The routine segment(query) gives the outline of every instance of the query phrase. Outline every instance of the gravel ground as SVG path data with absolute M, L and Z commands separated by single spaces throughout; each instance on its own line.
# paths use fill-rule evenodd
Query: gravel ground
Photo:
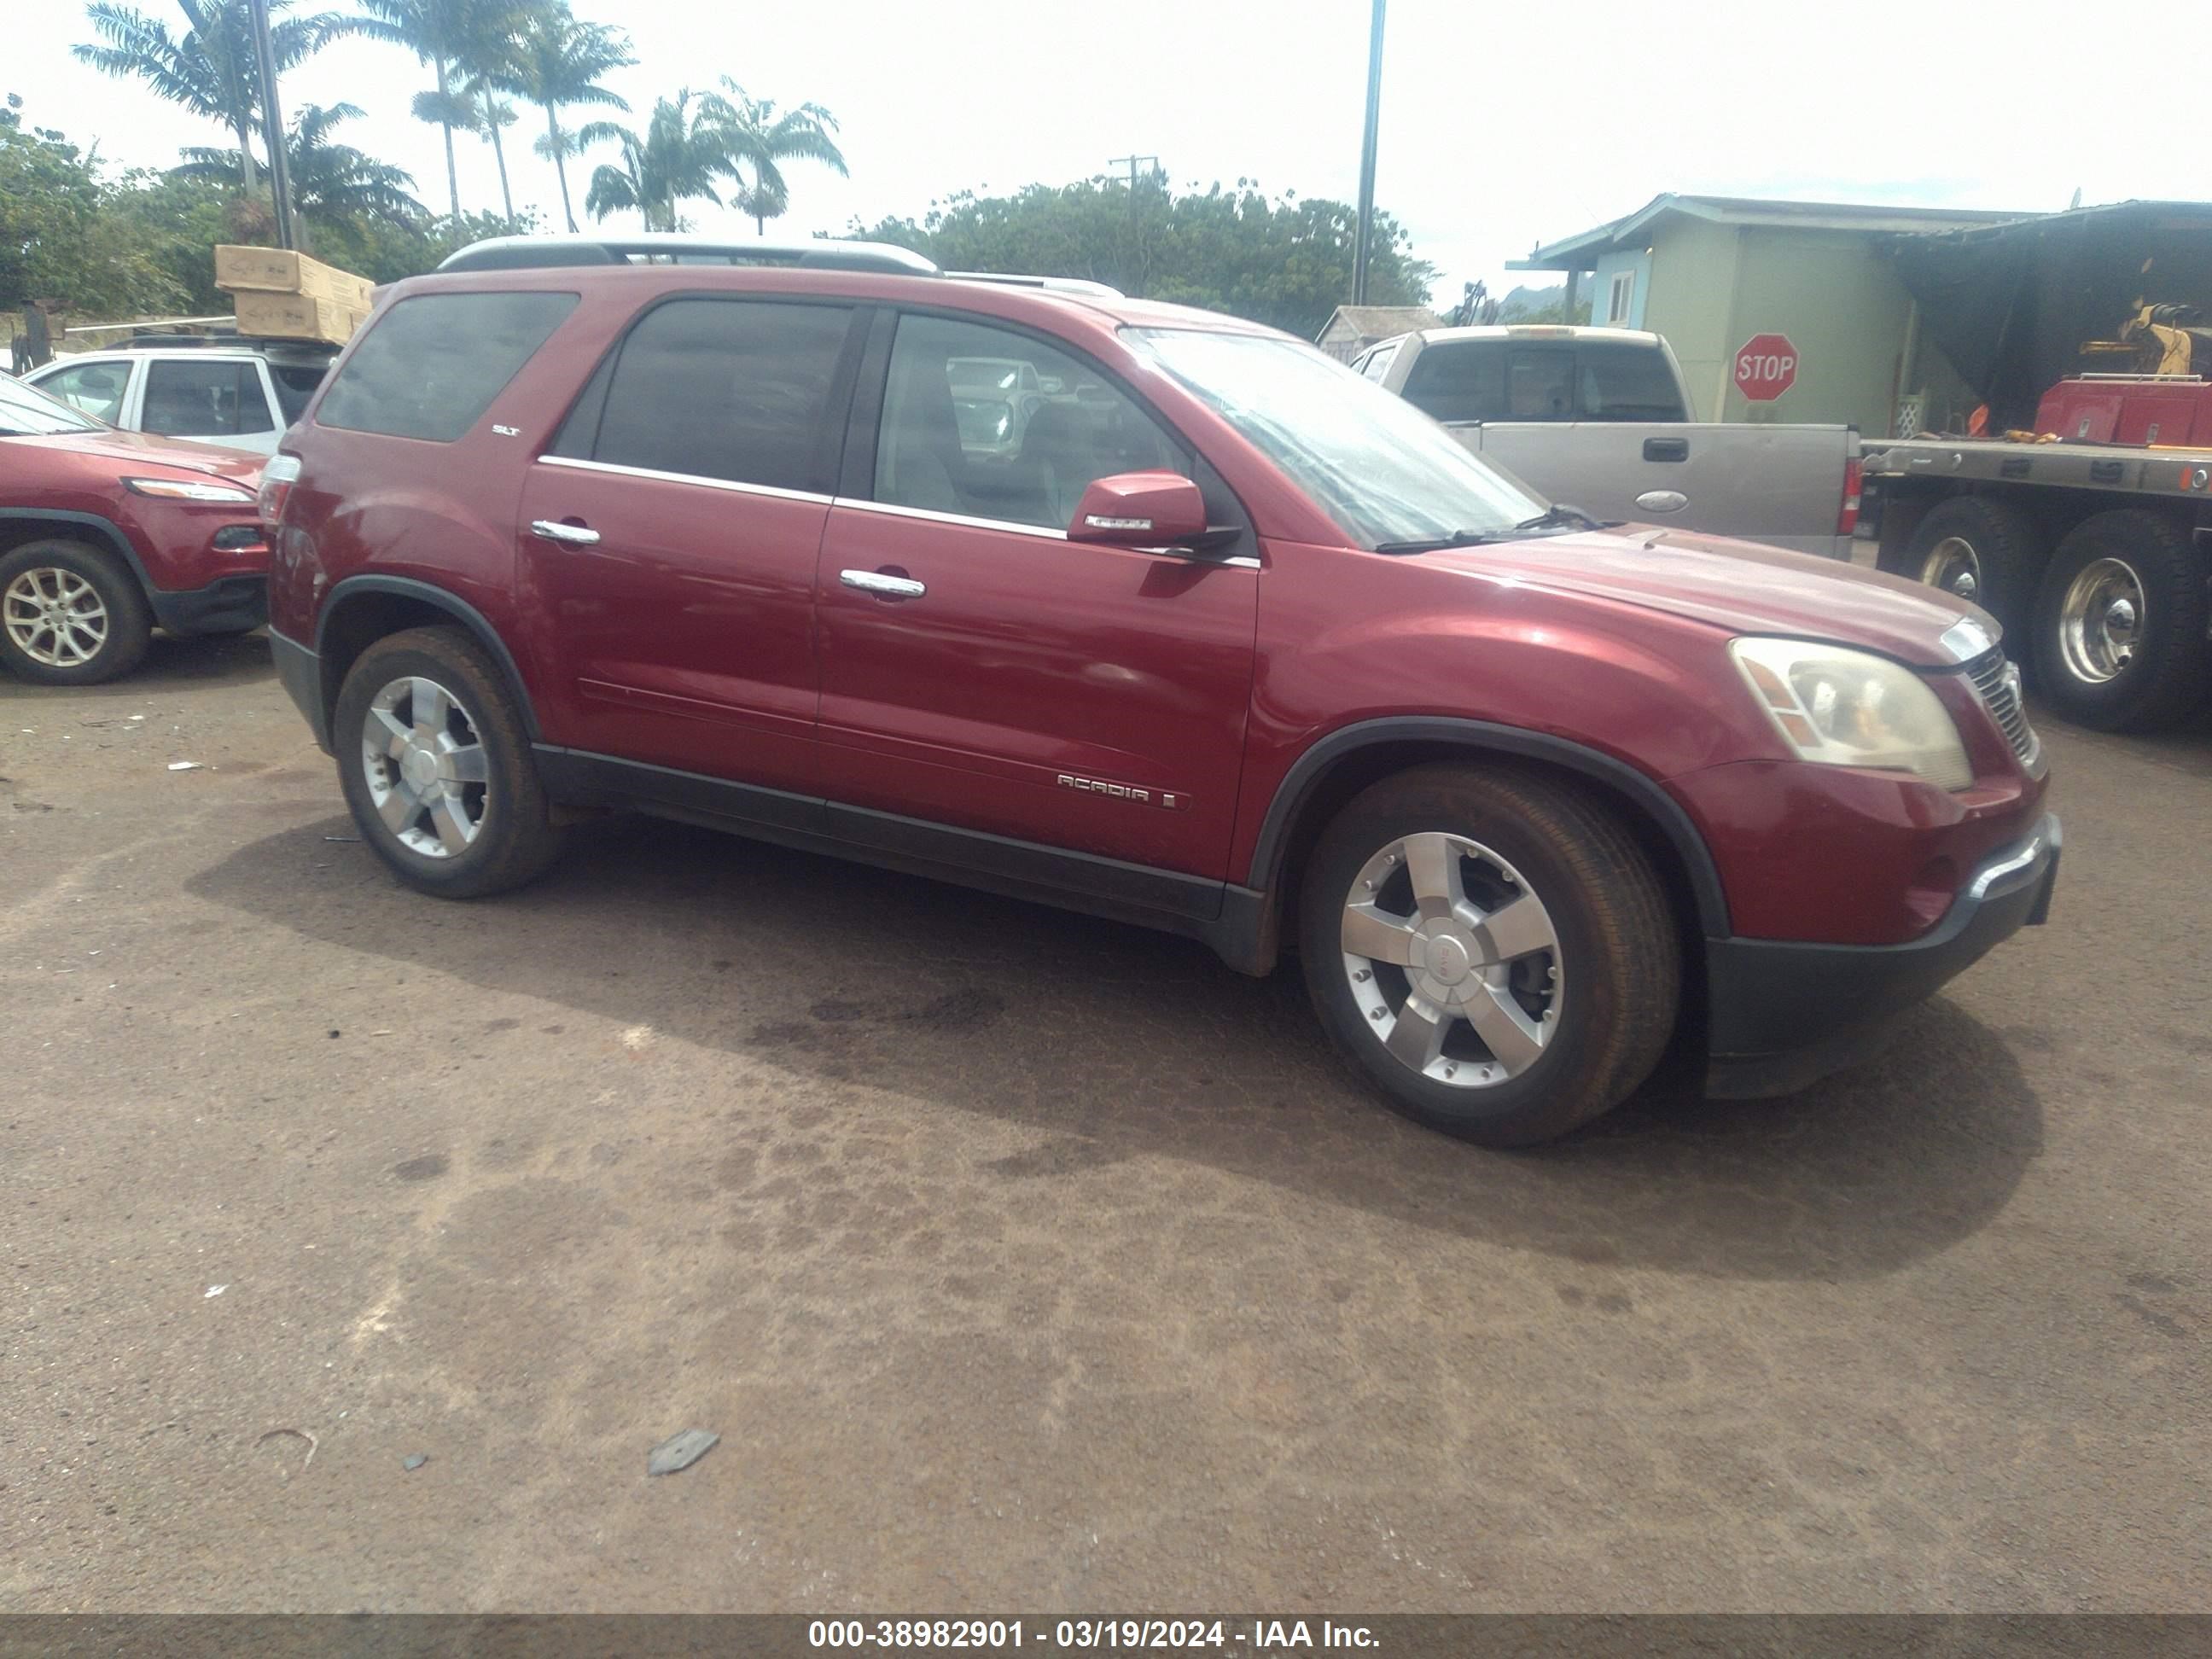
M 1481 1153 L 1391 1117 L 1327 1057 L 1291 979 L 1244 981 L 1189 944 L 653 822 L 592 824 L 555 875 L 522 895 L 460 907 L 401 892 L 356 842 L 322 757 L 251 641 L 167 644 L 124 684 L 58 693 L 0 680 L 0 994 L 10 1042 L 0 1139 L 0 1607 L 23 1610 L 688 1609 L 2203 1609 L 2212 1579 L 2212 1208 L 2207 1208 L 2212 737 L 2124 740 L 2049 729 L 2069 842 L 2057 912 L 1912 1018 L 1885 1058 L 1789 1101 L 1743 1105 L 1643 1098 L 1566 1145 L 1526 1155 Z M 682 1474 L 648 1478 L 648 1449 L 690 1426 L 722 1440 Z

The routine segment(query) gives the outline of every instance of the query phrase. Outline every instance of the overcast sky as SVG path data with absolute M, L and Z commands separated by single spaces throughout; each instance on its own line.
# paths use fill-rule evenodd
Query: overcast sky
M 2199 102 L 2147 94 L 2138 70 L 2118 64 L 2071 74 L 2069 52 L 2111 55 L 2115 38 L 2080 4 L 1698 0 L 1698 4 L 1389 0 L 1377 198 L 1441 271 L 1439 301 L 1474 276 L 1510 287 L 1504 261 L 1632 210 L 1662 191 L 2050 211 L 2069 203 L 2205 195 Z M 1176 185 L 1250 177 L 1269 190 L 1355 198 L 1369 15 L 1367 0 L 1319 0 L 1302 8 L 1251 0 L 809 0 L 798 5 L 708 0 L 574 0 L 578 15 L 629 28 L 641 62 L 611 80 L 641 113 L 659 95 L 730 74 L 757 95 L 826 104 L 841 120 L 851 179 L 797 163 L 787 235 L 925 210 L 933 197 L 1080 179 L 1133 152 L 1158 155 Z M 180 144 L 224 143 L 222 131 L 75 62 L 68 46 L 91 37 L 78 0 L 7 0 L 0 37 L 0 90 L 22 94 L 27 116 L 125 163 L 168 165 Z M 399 48 L 343 42 L 284 79 L 284 103 L 352 101 L 368 112 L 343 137 L 414 173 L 422 200 L 443 211 L 447 188 L 439 134 L 407 113 L 429 73 Z M 2124 15 L 2141 64 L 2185 61 L 2203 19 L 2199 5 L 2143 0 Z M 559 216 L 553 171 L 527 149 L 543 118 L 529 111 L 508 136 L 515 198 Z M 496 208 L 497 182 L 488 145 L 458 137 L 464 207 Z M 752 228 L 696 202 L 684 209 L 704 231 Z M 182 33 L 174 0 L 138 0 Z M 570 174 L 580 212 L 587 163 Z

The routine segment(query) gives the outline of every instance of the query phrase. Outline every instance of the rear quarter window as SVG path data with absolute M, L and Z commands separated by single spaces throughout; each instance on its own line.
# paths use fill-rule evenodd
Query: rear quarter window
M 380 319 L 333 381 L 316 415 L 319 426 L 447 442 L 465 434 L 579 301 L 574 293 L 514 292 L 425 295 L 398 301 Z

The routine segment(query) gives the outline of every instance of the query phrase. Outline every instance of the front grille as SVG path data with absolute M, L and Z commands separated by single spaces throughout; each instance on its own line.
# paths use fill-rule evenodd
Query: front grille
M 1966 672 L 1982 702 L 2003 732 L 2011 747 L 2023 764 L 2032 769 L 2039 758 L 2039 741 L 2029 723 L 2020 697 L 2017 672 L 2007 662 L 2001 649 L 1993 649 L 1966 665 Z

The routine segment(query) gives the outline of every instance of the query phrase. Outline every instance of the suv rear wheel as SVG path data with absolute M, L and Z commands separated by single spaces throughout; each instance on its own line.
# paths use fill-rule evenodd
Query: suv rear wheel
M 499 671 L 470 636 L 457 628 L 410 629 L 380 640 L 364 651 L 346 676 L 333 719 L 332 735 L 345 799 L 365 841 L 401 879 L 426 892 L 456 899 L 487 896 L 521 885 L 544 872 L 558 854 L 562 837 L 552 823 L 519 709 Z
M 23 544 L 0 558 L 0 657 L 21 678 L 37 684 L 74 685 L 105 682 L 128 672 L 145 656 L 152 626 L 151 613 L 134 574 L 104 549 L 75 540 L 51 539 Z
M 1519 773 L 1438 765 L 1409 771 L 1370 787 L 1341 810 L 1309 860 L 1301 898 L 1300 953 L 1310 996 L 1333 1040 L 1403 1113 L 1425 1124 L 1490 1146 L 1522 1146 L 1562 1134 L 1620 1103 L 1651 1073 L 1672 1038 L 1680 997 L 1680 945 L 1664 890 L 1650 862 L 1613 814 L 1572 785 Z

